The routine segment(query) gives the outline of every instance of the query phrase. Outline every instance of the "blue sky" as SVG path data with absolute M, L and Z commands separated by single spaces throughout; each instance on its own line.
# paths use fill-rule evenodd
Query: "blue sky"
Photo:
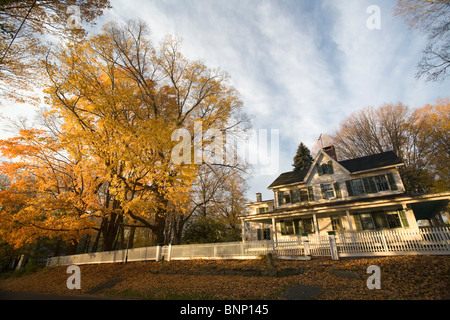
M 240 93 L 246 112 L 251 116 L 254 129 L 278 129 L 280 141 L 279 166 L 269 174 L 255 174 L 249 181 L 249 198 L 253 201 L 255 192 L 262 192 L 265 199 L 274 196 L 266 188 L 281 172 L 290 171 L 293 157 L 299 142 L 304 142 L 309 148 L 313 147 L 321 133 L 332 133 L 346 117 L 355 111 L 368 106 L 378 106 L 386 102 L 402 102 L 416 108 L 448 96 L 450 81 L 435 83 L 415 78 L 416 66 L 426 45 L 426 36 L 419 31 L 410 29 L 402 19 L 393 15 L 395 1 L 331 0 L 129 0 L 111 0 L 113 8 L 106 12 L 97 25 L 112 20 L 142 19 L 150 26 L 154 43 L 158 43 L 168 34 L 176 34 L 183 39 L 182 53 L 189 59 L 203 59 L 208 67 L 218 67 L 229 73 L 233 84 Z M 370 30 L 365 22 L 372 15 L 366 11 L 371 4 L 380 7 L 381 29 Z

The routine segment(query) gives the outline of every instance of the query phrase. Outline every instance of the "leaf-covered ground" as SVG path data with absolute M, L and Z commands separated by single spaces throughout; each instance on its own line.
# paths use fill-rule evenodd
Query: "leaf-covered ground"
M 81 290 L 68 290 L 65 282 L 70 275 L 66 273 L 66 267 L 45 268 L 33 274 L 0 279 L 0 290 L 11 291 L 39 292 L 63 294 L 92 294 L 141 299 L 227 299 L 246 300 L 281 299 L 288 289 L 297 285 L 319 286 L 323 289 L 315 299 L 450 299 L 450 256 L 403 256 L 332 261 L 328 258 L 316 258 L 309 261 L 296 261 L 274 260 L 275 270 L 303 268 L 303 273 L 299 275 L 279 277 L 227 275 L 216 275 L 223 270 L 265 270 L 268 265 L 266 260 L 249 260 L 215 261 L 209 260 L 158 262 L 136 262 L 125 265 L 120 264 L 87 265 L 81 266 Z M 377 265 L 381 271 L 381 289 L 368 290 L 366 283 L 369 276 L 366 272 L 369 265 Z M 331 273 L 332 268 L 336 270 L 355 271 L 362 279 L 351 279 Z M 201 274 L 177 274 L 176 271 L 197 270 Z M 154 273 L 158 270 L 172 270 L 174 274 Z

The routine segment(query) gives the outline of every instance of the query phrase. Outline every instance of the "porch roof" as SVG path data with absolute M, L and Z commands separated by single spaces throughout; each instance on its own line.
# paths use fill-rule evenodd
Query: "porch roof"
M 307 205 L 301 204 L 287 208 L 280 208 L 273 211 L 260 214 L 241 216 L 244 221 L 258 221 L 269 220 L 273 218 L 277 218 L 318 213 L 336 212 L 348 210 L 362 210 L 367 209 L 403 205 L 407 205 L 413 210 L 417 220 L 426 219 L 438 210 L 448 204 L 450 199 L 450 192 L 445 193 L 427 194 L 418 194 L 404 193 L 389 195 L 374 197 L 370 197 L 346 200 L 317 203 Z

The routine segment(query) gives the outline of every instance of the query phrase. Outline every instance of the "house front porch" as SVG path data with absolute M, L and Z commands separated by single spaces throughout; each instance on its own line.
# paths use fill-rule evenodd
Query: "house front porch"
M 343 201 L 308 205 L 303 204 L 297 207 L 285 208 L 259 214 L 249 215 L 241 217 L 243 226 L 243 240 L 272 240 L 276 242 L 286 241 L 299 238 L 303 234 L 319 236 L 325 236 L 330 232 L 361 232 L 398 230 L 409 229 L 419 229 L 418 220 L 428 220 L 432 226 L 446 226 L 440 212 L 448 206 L 450 193 L 444 193 L 419 195 L 411 194 L 401 194 Z

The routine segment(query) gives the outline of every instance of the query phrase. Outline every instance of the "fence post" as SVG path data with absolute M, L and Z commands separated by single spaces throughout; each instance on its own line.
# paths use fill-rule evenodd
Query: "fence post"
M 168 246 L 167 261 L 171 261 L 172 248 L 172 244 L 170 242 Z
M 310 252 L 309 239 L 307 233 L 303 233 L 302 235 L 302 239 L 304 250 L 304 255 L 306 256 L 310 256 Z
M 157 244 L 156 251 L 156 261 L 160 261 L 161 259 L 162 248 L 161 244 Z
M 328 233 L 329 237 L 330 247 L 331 252 L 331 256 L 333 260 L 339 260 L 339 257 L 336 243 L 335 232 L 333 231 L 329 231 Z

